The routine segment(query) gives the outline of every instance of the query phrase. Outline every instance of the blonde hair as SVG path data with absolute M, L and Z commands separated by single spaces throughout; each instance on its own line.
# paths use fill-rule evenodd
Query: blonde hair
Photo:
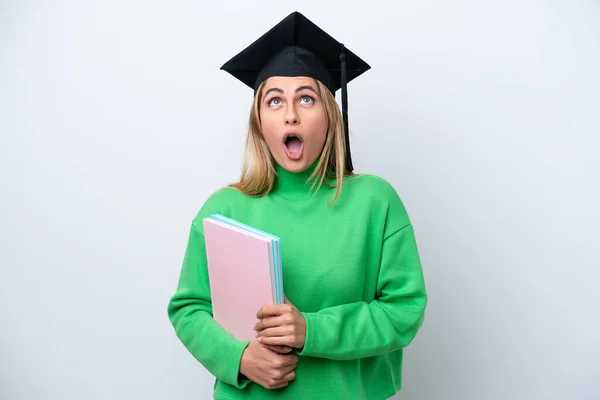
M 345 161 L 346 147 L 342 114 L 335 100 L 334 96 L 325 85 L 315 79 L 327 121 L 327 131 L 326 140 L 322 150 L 318 164 L 308 180 L 313 180 L 313 188 L 318 183 L 317 191 L 323 185 L 336 189 L 332 204 L 336 202 L 341 193 L 342 185 L 345 177 L 353 175 L 351 171 L 346 171 L 346 165 Z M 248 131 L 244 153 L 242 172 L 239 181 L 228 186 L 236 189 L 249 196 L 258 197 L 266 195 L 272 190 L 276 176 L 275 162 L 263 135 L 260 120 L 260 107 L 264 82 L 259 86 L 251 108 Z M 333 185 L 327 180 L 335 178 L 335 182 Z

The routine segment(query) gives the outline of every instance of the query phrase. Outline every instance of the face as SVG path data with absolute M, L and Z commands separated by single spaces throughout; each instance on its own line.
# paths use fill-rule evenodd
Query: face
M 306 77 L 271 77 L 265 83 L 262 93 L 260 108 L 261 127 L 268 146 L 276 162 L 288 171 L 299 172 L 309 167 L 320 155 L 325 142 L 327 130 L 327 120 L 322 102 L 318 94 L 318 89 L 315 79 Z

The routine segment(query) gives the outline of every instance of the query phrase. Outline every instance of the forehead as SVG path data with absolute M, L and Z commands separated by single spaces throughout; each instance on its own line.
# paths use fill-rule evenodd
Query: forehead
M 303 86 L 310 86 L 317 90 L 315 79 L 310 77 L 281 77 L 275 76 L 267 79 L 264 86 L 264 90 L 267 90 L 271 88 L 279 88 L 285 92 L 289 91 L 293 91 L 297 88 Z

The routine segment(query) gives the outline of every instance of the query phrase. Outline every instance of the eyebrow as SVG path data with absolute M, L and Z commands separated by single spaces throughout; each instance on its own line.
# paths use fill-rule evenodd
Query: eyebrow
M 303 90 L 307 90 L 306 89 L 313 91 L 316 95 L 317 94 L 316 90 L 311 86 L 309 85 L 305 85 L 300 87 L 299 87 L 294 91 L 297 93 Z M 266 91 L 264 96 L 266 97 L 269 93 L 274 92 L 276 92 L 282 94 L 285 92 L 282 89 L 278 88 L 271 88 Z
M 316 95 L 317 93 L 316 91 L 312 86 L 308 85 L 304 85 L 306 86 L 302 86 L 296 89 L 295 92 L 297 93 L 303 90 L 307 89 L 313 91 Z
M 284 93 L 282 89 L 278 88 L 271 88 L 266 91 L 264 96 L 266 97 L 270 92 Z

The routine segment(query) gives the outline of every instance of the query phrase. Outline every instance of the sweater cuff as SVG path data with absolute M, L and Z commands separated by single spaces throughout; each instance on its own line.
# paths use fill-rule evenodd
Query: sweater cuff
M 250 379 L 241 374 L 240 369 L 242 356 L 245 349 L 249 345 L 250 341 L 236 341 L 232 354 L 233 359 L 229 361 L 232 368 L 228 372 L 223 378 L 223 382 L 233 386 L 239 389 L 245 388 L 251 381 Z
M 315 334 L 314 329 L 316 329 L 315 322 L 314 314 L 312 313 L 301 312 L 305 319 L 306 325 L 306 334 L 304 347 L 299 351 L 296 354 L 300 356 L 313 356 L 314 338 Z

